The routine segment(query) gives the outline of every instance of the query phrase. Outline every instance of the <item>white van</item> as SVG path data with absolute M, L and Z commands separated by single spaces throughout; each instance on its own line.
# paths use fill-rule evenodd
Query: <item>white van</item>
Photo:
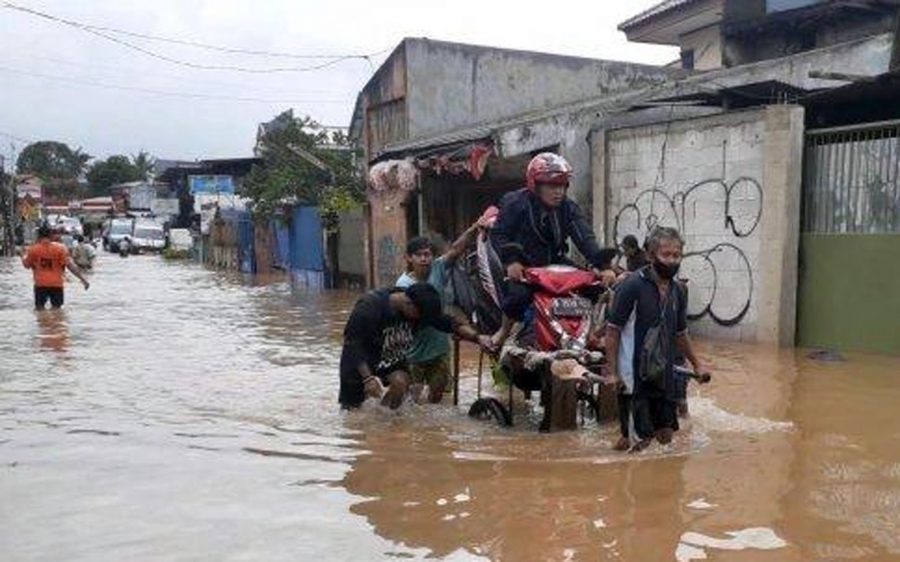
M 131 238 L 133 250 L 138 253 L 147 251 L 156 252 L 161 252 L 166 246 L 166 234 L 164 226 L 154 221 L 137 220 L 134 225 L 133 234 Z

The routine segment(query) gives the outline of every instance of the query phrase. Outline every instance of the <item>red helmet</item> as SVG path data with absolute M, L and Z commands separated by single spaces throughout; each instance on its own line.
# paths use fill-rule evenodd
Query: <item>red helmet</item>
M 537 155 L 529 162 L 526 173 L 526 182 L 528 189 L 534 191 L 536 184 L 542 184 L 563 185 L 568 186 L 573 171 L 571 165 L 561 156 L 555 153 L 545 152 Z

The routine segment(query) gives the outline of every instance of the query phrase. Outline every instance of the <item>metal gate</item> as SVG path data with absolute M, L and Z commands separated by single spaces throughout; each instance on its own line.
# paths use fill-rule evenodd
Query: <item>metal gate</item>
M 900 169 L 900 121 L 887 121 L 857 126 L 840 127 L 807 131 L 806 138 L 804 193 L 804 214 L 803 231 L 811 233 L 848 233 L 881 234 L 900 231 L 900 188 L 897 183 Z
M 887 121 L 867 124 L 806 131 L 798 302 L 797 341 L 804 346 L 900 354 L 900 281 L 900 140 L 900 121 Z

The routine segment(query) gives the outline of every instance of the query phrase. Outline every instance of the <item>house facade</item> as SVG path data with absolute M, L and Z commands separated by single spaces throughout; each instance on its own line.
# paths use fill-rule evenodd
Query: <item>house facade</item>
M 486 205 L 496 201 L 505 192 L 522 186 L 526 164 L 533 154 L 542 150 L 557 150 L 573 160 L 576 170 L 572 192 L 583 202 L 588 199 L 587 151 L 568 150 L 584 143 L 560 128 L 557 135 L 532 136 L 528 134 L 508 145 L 497 144 L 491 125 L 509 120 L 519 120 L 599 95 L 606 96 L 663 83 L 675 74 L 674 70 L 644 65 L 408 38 L 403 40 L 359 94 L 350 129 L 350 139 L 363 149 L 365 170 L 370 180 L 366 258 L 369 286 L 391 285 L 403 268 L 403 250 L 409 237 L 422 232 L 448 241 L 475 219 Z
M 666 0 L 618 25 L 630 41 L 675 46 L 680 48 L 680 67 L 693 70 L 711 70 L 724 67 L 733 67 L 820 49 L 893 31 L 898 4 L 897 0 Z

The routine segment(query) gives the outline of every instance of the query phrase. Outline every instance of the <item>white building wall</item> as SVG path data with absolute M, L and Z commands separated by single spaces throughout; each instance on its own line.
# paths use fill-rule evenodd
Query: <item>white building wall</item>
M 756 110 L 627 129 L 606 131 L 606 223 L 608 240 L 620 244 L 626 234 L 635 234 L 641 243 L 654 225 L 678 227 L 686 241 L 686 256 L 680 276 L 688 280 L 690 313 L 701 317 L 691 325 L 694 333 L 738 340 L 756 341 L 757 337 L 762 215 L 767 188 L 764 179 L 766 125 L 762 111 Z

